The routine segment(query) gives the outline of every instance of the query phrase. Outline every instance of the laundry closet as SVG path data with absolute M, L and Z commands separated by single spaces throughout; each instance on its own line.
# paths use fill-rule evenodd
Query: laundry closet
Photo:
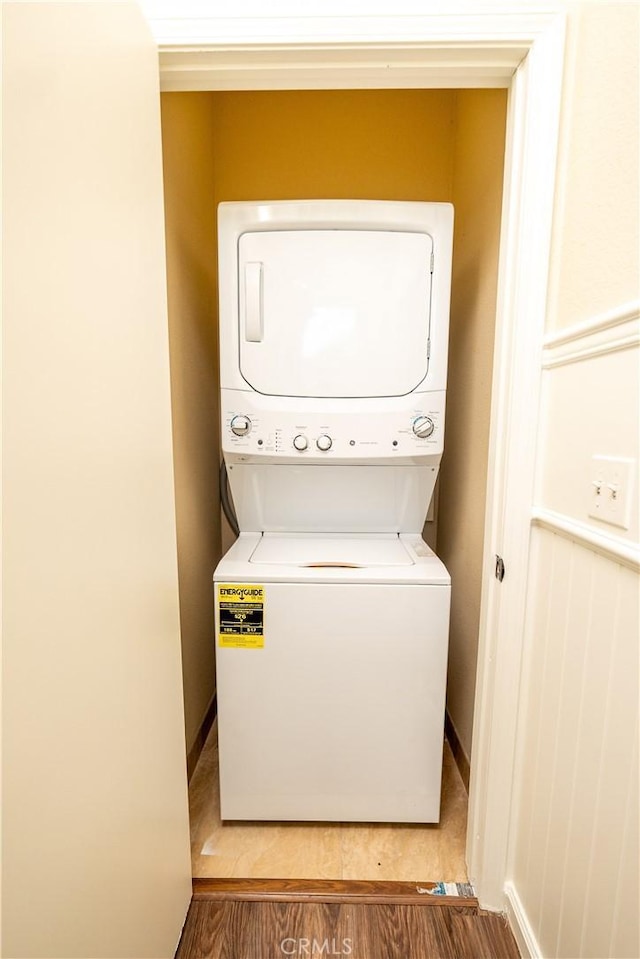
M 200 753 L 215 706 L 212 571 L 234 538 L 219 508 L 220 443 L 217 302 L 217 209 L 220 202 L 251 200 L 350 199 L 452 202 L 455 212 L 445 443 L 439 485 L 423 534 L 451 573 L 452 590 L 447 699 L 447 733 L 462 779 L 468 782 L 478 632 L 496 292 L 507 96 L 505 89 L 480 90 L 366 90 L 223 92 L 162 94 L 162 118 L 173 430 L 186 736 L 190 773 Z M 211 774 L 207 783 L 200 768 L 192 813 L 199 816 L 206 791 L 218 788 L 210 758 L 202 757 Z M 452 879 L 449 875 L 402 874 L 402 867 L 390 879 Z M 221 876 L 213 853 L 209 861 L 199 875 Z M 282 838 L 282 862 L 288 842 L 281 826 L 263 826 Z M 342 878 L 318 862 L 317 877 Z M 233 832 L 224 839 L 233 848 Z M 351 878 L 376 878 L 371 873 Z

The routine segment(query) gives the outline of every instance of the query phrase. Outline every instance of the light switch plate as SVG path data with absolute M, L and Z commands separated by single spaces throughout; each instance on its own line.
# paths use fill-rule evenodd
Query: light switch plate
M 592 459 L 590 504 L 589 516 L 618 527 L 629 529 L 632 498 L 632 489 L 635 460 L 628 458 L 594 455 Z

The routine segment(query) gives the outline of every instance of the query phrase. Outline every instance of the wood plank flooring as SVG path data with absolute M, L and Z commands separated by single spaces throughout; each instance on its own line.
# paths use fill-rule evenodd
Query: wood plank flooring
M 282 959 L 287 956 L 326 959 L 339 956 L 354 959 L 520 959 L 516 943 L 502 916 L 482 912 L 473 906 L 442 905 L 432 900 L 427 904 L 413 905 L 401 904 L 228 901 L 194 898 L 191 904 L 176 959 Z

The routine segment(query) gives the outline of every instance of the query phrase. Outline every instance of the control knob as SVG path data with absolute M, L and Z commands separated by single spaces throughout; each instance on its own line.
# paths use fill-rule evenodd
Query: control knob
M 250 432 L 251 426 L 251 421 L 248 416 L 242 415 L 235 415 L 231 420 L 230 425 L 231 431 L 237 436 L 245 436 Z
M 330 436 L 323 434 L 317 438 L 316 443 L 319 450 L 323 451 L 327 451 L 331 448 L 332 444 L 332 440 Z
M 416 437 L 421 438 L 427 438 L 432 434 L 435 428 L 435 424 L 431 418 L 427 416 L 422 415 L 415 418 L 412 425 L 413 431 Z
M 293 445 L 295 449 L 299 451 L 305 451 L 308 447 L 308 440 L 306 436 L 299 434 L 294 437 L 293 441 Z

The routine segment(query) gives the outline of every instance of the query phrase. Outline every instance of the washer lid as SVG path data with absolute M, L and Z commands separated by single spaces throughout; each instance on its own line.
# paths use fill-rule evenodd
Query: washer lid
M 411 566 L 415 563 L 397 534 L 272 534 L 264 533 L 250 558 L 252 564 L 286 565 L 312 569 L 331 568 L 358 568 Z
M 239 239 L 238 266 L 240 371 L 245 381 L 256 391 L 267 395 L 328 398 L 386 397 L 410 394 L 427 376 L 430 327 L 432 237 L 425 233 L 353 230 L 292 230 L 245 233 Z

